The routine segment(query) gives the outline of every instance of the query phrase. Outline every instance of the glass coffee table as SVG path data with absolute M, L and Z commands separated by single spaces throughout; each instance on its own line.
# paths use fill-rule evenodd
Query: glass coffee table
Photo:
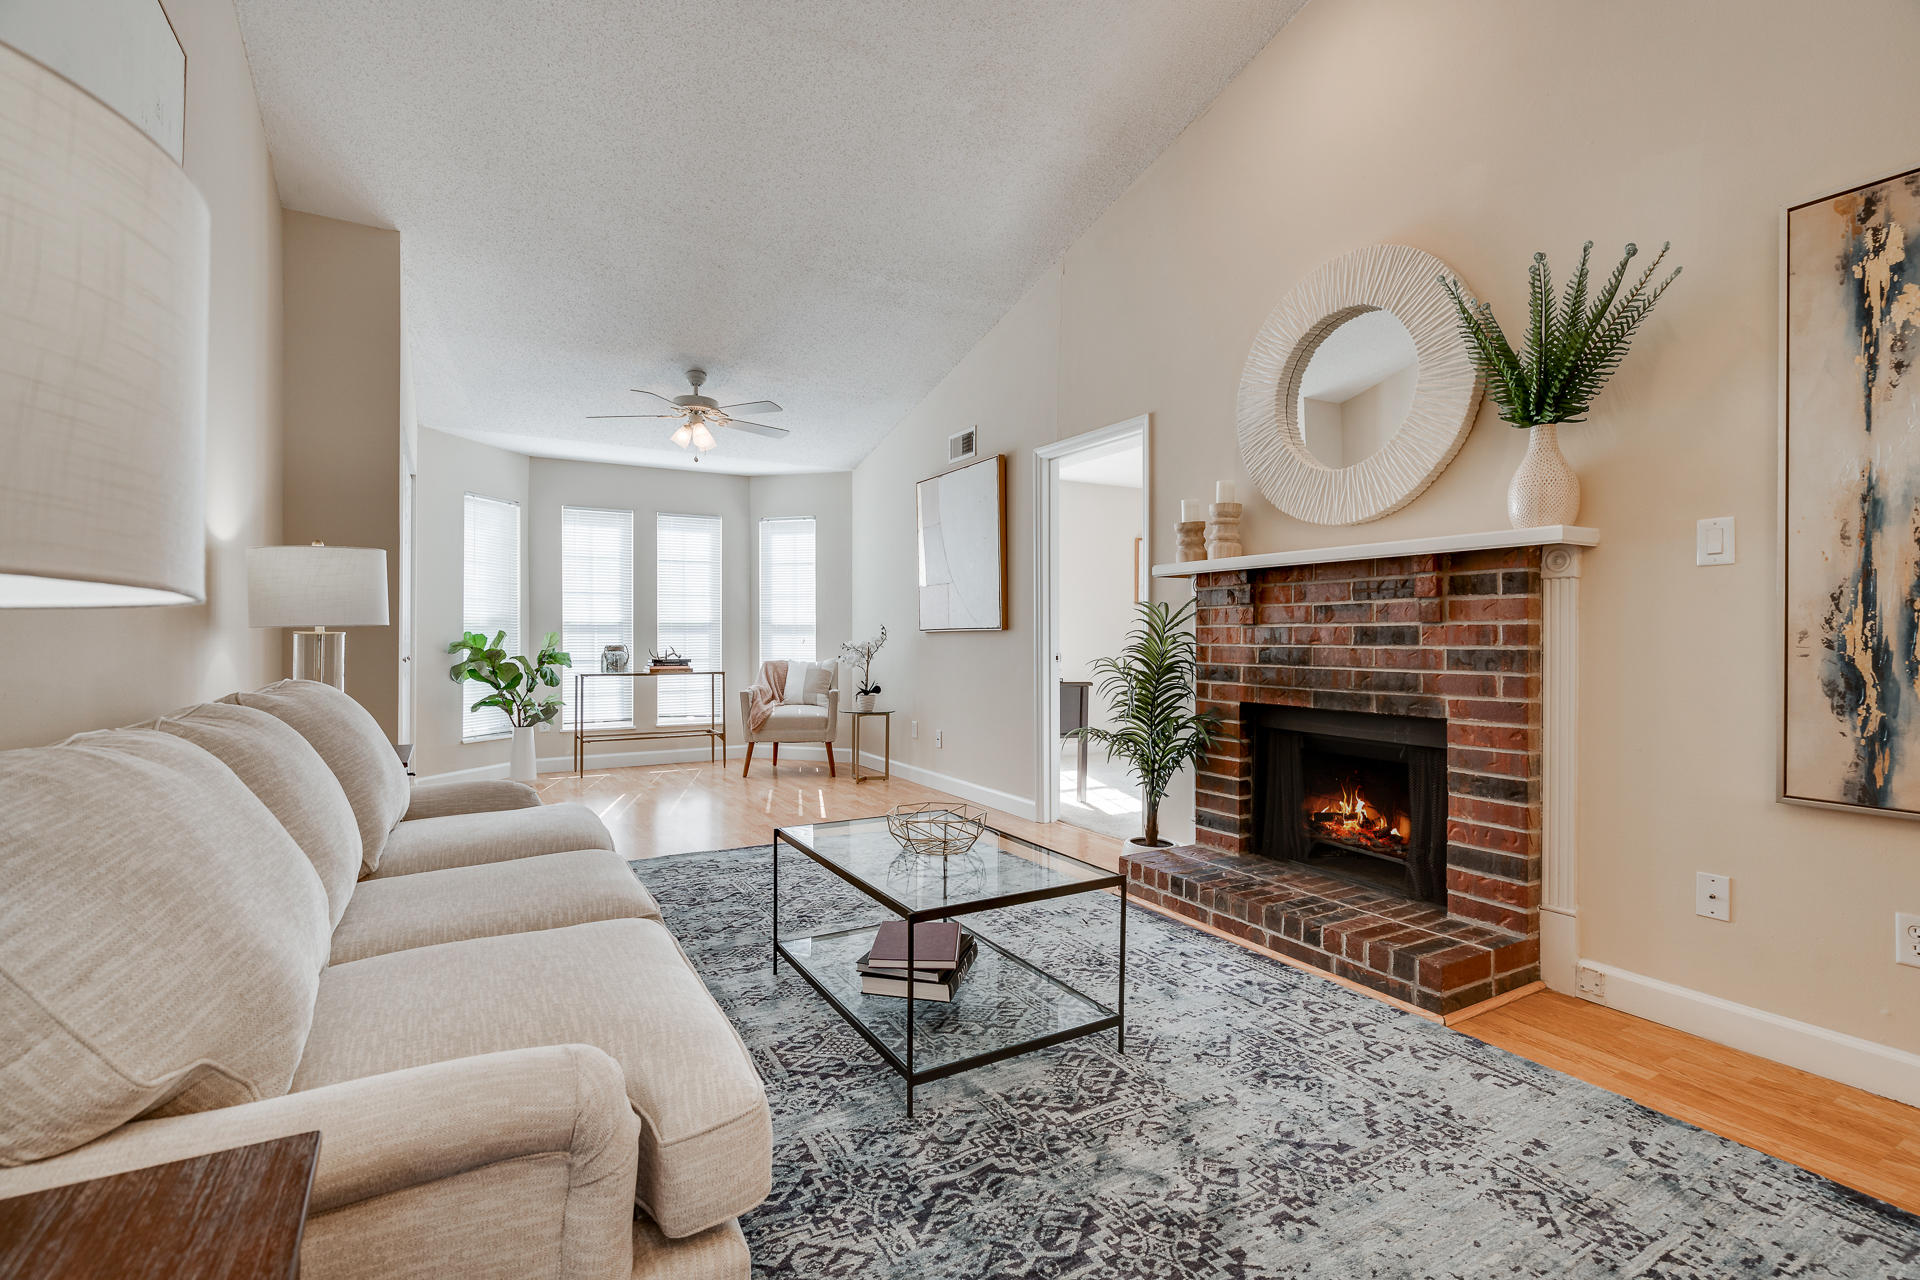
M 774 836 L 773 963 L 776 974 L 783 957 L 907 1083 L 907 1115 L 912 1116 L 914 1086 L 1086 1035 L 1113 1029 L 1124 1052 L 1127 878 L 990 827 L 968 853 L 944 858 L 905 851 L 879 817 L 778 828 Z M 920 922 L 965 917 L 1070 895 L 1118 889 L 1115 1000 L 1110 1007 L 984 934 L 970 921 L 963 926 L 977 939 L 977 957 L 949 1002 L 863 995 L 856 961 L 871 947 L 879 923 L 803 937 L 781 937 L 779 923 L 779 869 L 783 845 L 804 855 L 910 925 Z

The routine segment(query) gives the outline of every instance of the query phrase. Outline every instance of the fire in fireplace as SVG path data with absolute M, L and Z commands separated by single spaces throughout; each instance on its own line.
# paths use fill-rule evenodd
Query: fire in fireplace
M 1248 704 L 1241 710 L 1253 740 L 1254 853 L 1313 865 L 1316 869 L 1382 887 L 1415 899 L 1445 903 L 1445 722 L 1438 720 Z

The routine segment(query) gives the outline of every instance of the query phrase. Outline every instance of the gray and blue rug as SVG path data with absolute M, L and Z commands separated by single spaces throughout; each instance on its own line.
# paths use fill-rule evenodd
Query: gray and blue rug
M 773 1195 L 743 1221 L 759 1277 L 1220 1279 L 1530 1277 L 1920 1277 L 1920 1218 L 1455 1032 L 1137 908 L 1130 917 L 1127 1053 L 1105 1033 L 919 1087 L 914 1120 L 905 1118 L 902 1082 L 804 981 L 784 965 L 776 983 L 769 965 L 770 862 L 765 848 L 649 859 L 633 865 L 755 1056 L 772 1098 L 775 1141 Z M 1091 994 L 1109 991 L 1116 904 L 1102 894 L 997 913 L 991 933 Z M 882 915 L 845 885 L 782 851 L 781 926 L 786 935 L 873 922 Z

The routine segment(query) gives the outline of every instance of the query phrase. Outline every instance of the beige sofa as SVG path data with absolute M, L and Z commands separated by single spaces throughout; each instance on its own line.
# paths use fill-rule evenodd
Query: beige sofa
M 771 1184 L 770 1122 L 764 1089 L 748 1054 L 591 811 L 576 805 L 542 806 L 530 788 L 501 782 L 410 785 L 372 716 L 329 685 L 287 681 L 130 728 L 85 734 L 53 747 L 0 753 L 0 1197 L 309 1130 L 323 1133 L 302 1256 L 307 1280 L 339 1276 L 737 1279 L 749 1271 L 737 1216 L 763 1200 Z

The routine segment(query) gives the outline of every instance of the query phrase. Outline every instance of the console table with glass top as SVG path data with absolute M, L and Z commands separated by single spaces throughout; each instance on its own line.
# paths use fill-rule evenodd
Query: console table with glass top
M 1087 1035 L 1113 1029 L 1124 1053 L 1127 879 L 989 826 L 971 852 L 946 858 L 904 851 L 882 817 L 777 828 L 773 846 L 773 967 L 785 959 L 907 1084 L 907 1115 L 912 1116 L 914 1086 Z M 908 924 L 907 970 L 913 971 L 913 925 L 925 921 L 953 919 L 1075 894 L 1118 890 L 1119 913 L 1115 954 L 1116 986 L 1112 1005 L 1096 999 L 966 924 L 977 945 L 974 963 L 959 981 L 951 1003 L 913 998 L 882 996 L 863 995 L 857 961 L 873 944 L 877 923 L 798 938 L 779 936 L 780 855 L 785 844 Z
M 577 671 L 572 672 L 574 681 L 573 720 L 573 759 L 576 775 L 584 777 L 587 744 L 591 743 L 704 737 L 710 741 L 710 760 L 724 760 L 726 745 L 725 675 L 723 671 L 667 671 L 637 670 L 625 672 Z M 598 679 L 644 679 L 648 678 L 706 678 L 709 682 L 709 709 L 706 721 L 643 730 L 636 726 L 594 730 L 584 724 L 586 681 Z

